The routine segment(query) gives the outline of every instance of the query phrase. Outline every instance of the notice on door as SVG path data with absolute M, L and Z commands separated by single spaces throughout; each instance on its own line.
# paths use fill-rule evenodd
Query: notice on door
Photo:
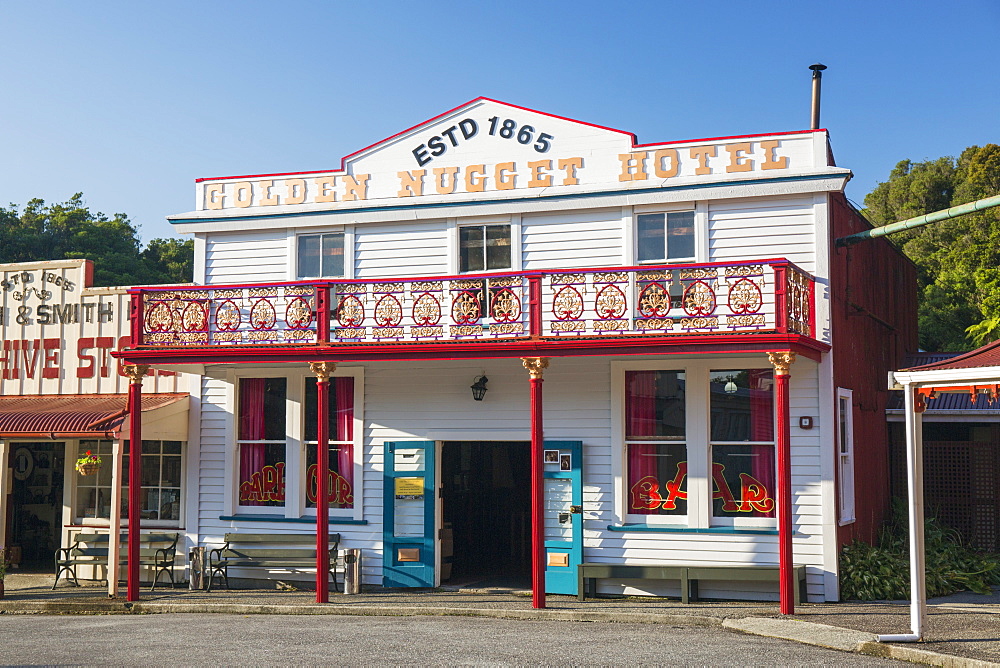
M 395 479 L 395 485 L 394 490 L 396 499 L 419 499 L 423 498 L 424 492 L 424 477 L 400 477 Z

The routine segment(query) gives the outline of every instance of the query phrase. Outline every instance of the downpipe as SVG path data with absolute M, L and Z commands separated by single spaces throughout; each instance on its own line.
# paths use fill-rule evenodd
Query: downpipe
M 1000 206 L 1000 195 L 998 195 L 916 217 L 874 228 L 836 239 L 835 243 L 837 247 L 849 246 L 859 242 L 880 237 L 918 227 L 995 207 Z

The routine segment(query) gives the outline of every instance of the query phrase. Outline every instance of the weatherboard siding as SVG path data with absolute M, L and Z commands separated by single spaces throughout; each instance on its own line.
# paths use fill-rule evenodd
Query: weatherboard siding
M 607 267 L 624 265 L 623 242 L 623 223 L 620 208 L 591 211 L 587 210 L 561 213 L 522 215 L 521 223 L 522 264 L 524 270 L 567 269 L 581 267 Z
M 449 263 L 447 233 L 447 224 L 442 221 L 378 224 L 359 226 L 355 230 L 354 271 L 355 278 L 363 279 L 374 278 L 400 278 L 445 275 L 449 274 Z
M 219 233 L 208 235 L 206 241 L 205 282 L 210 285 L 215 284 L 275 282 L 290 280 L 293 265 L 285 231 L 270 230 L 261 232 Z
M 816 268 L 816 219 L 812 195 L 803 197 L 757 198 L 750 200 L 726 200 L 709 202 L 708 210 L 709 230 L 709 255 L 711 261 L 744 261 L 757 259 L 786 258 L 808 272 L 814 272 Z

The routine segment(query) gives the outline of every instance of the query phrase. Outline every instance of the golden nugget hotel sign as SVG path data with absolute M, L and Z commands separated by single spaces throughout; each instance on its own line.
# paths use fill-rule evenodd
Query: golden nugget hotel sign
M 656 186 L 715 177 L 739 177 L 771 170 L 785 170 L 812 162 L 812 138 L 801 133 L 643 146 L 636 146 L 633 135 L 496 103 L 472 105 L 463 112 L 404 133 L 345 158 L 345 169 L 337 171 L 200 180 L 199 210 L 214 210 L 359 202 L 375 199 L 430 197 L 440 200 L 467 194 L 552 189 L 545 194 L 557 194 L 579 188 Z

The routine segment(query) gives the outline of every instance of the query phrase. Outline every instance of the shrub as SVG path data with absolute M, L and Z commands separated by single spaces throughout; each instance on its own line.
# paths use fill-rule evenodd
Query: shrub
M 883 530 L 877 544 L 873 546 L 857 541 L 843 548 L 840 558 L 841 596 L 842 600 L 896 600 L 910 598 L 908 527 L 905 508 L 902 504 L 894 504 L 893 518 Z M 925 521 L 925 568 L 927 597 L 941 596 L 966 590 L 989 595 L 992 585 L 1000 585 L 1000 555 L 983 554 L 962 545 L 958 532 L 944 526 L 933 516 Z

